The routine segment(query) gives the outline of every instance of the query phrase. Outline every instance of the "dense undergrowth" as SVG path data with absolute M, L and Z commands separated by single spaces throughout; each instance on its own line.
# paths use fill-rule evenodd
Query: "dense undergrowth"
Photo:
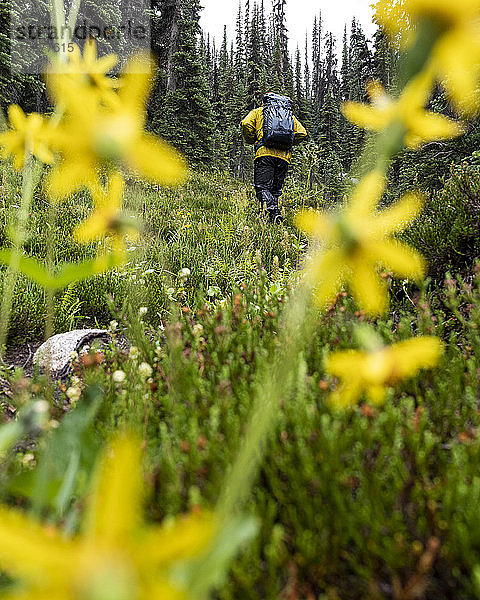
M 323 360 L 330 351 L 356 346 L 356 328 L 370 322 L 343 293 L 326 314 L 314 313 L 315 329 L 292 376 L 294 385 L 282 400 L 277 426 L 268 439 L 267 452 L 245 509 L 259 518 L 260 532 L 239 556 L 216 594 L 220 599 L 341 599 L 382 598 L 468 599 L 480 596 L 479 477 L 479 426 L 480 298 L 473 264 L 478 255 L 476 206 L 480 177 L 475 168 L 458 167 L 440 192 L 431 195 L 421 216 L 404 235 L 430 260 L 431 282 L 421 290 L 397 281 L 393 286 L 391 313 L 371 323 L 386 344 L 422 334 L 437 335 L 446 343 L 445 354 L 435 371 L 425 371 L 390 390 L 386 406 L 380 410 L 365 403 L 351 412 L 332 412 L 325 400 L 338 383 L 324 372 Z M 129 424 L 141 432 L 146 450 L 148 495 L 145 500 L 148 517 L 156 522 L 193 508 L 211 508 L 216 502 L 228 470 L 240 446 L 260 374 L 269 370 L 278 352 L 284 310 L 306 249 L 306 239 L 292 226 L 292 213 L 305 202 L 305 194 L 290 182 L 283 197 L 286 226 L 268 226 L 260 216 L 250 188 L 223 175 L 195 175 L 176 192 L 136 184 L 129 187 L 127 205 L 144 216 L 144 231 L 124 268 L 69 287 L 56 296 L 56 332 L 80 326 L 118 322 L 115 335 L 125 335 L 133 346 L 128 353 L 111 346 L 104 359 L 94 351 L 76 362 L 75 373 L 53 400 L 48 382 L 41 376 L 25 381 L 19 371 L 9 375 L 14 393 L 7 403 L 18 410 L 29 441 L 4 456 L 1 492 L 3 499 L 27 504 L 33 496 L 37 513 L 75 529 L 97 448 L 113 429 Z M 49 238 L 53 235 L 56 261 L 79 259 L 95 249 L 76 245 L 67 235 L 86 212 L 88 203 L 79 196 L 59 206 L 53 231 L 46 226 L 48 206 L 42 196 L 35 199 L 28 252 L 46 258 Z M 10 332 L 11 341 L 42 334 L 46 299 L 41 289 L 21 278 L 17 286 Z M 34 428 L 26 399 L 47 399 L 51 406 L 50 420 Z M 78 472 L 68 495 L 64 489 L 70 466 L 65 447 L 78 449 Z M 3 240 L 7 239 L 6 222 L 15 199 L 5 197 L 2 206 Z M 67 390 L 78 389 L 75 410 L 68 410 Z M 307 203 L 328 209 L 312 192 Z M 31 491 L 46 488 L 41 496 Z
M 256 254 L 260 252 L 269 272 L 286 273 L 299 268 L 301 255 L 307 245 L 292 224 L 293 211 L 304 205 L 303 192 L 291 184 L 284 195 L 284 209 L 288 224 L 286 228 L 270 227 L 259 213 L 256 201 L 250 188 L 225 174 L 194 175 L 179 191 L 134 182 L 129 186 L 126 197 L 127 210 L 142 217 L 143 235 L 140 242 L 131 242 L 128 249 L 129 260 L 123 268 L 71 285 L 55 295 L 55 316 L 57 333 L 77 326 L 107 325 L 111 317 L 108 307 L 108 297 L 119 300 L 127 294 L 149 308 L 148 317 L 153 324 L 158 324 L 168 311 L 171 302 L 179 301 L 193 306 L 198 291 L 202 289 L 208 299 L 214 301 L 232 293 L 234 288 L 254 276 Z M 76 243 L 71 236 L 72 230 L 86 215 L 91 206 L 89 199 L 80 193 L 57 207 L 53 228 L 50 224 L 51 206 L 40 192 L 36 197 L 31 216 L 30 237 L 25 245 L 25 253 L 47 261 L 49 243 L 53 249 L 53 264 L 69 261 L 78 261 L 95 254 L 96 245 L 87 246 Z M 20 341 L 42 336 L 45 308 L 45 293 L 43 289 L 22 276 L 15 295 L 9 337 Z M 13 188 L 20 195 L 18 176 L 5 168 L 3 175 L 0 241 L 8 242 L 8 226 L 19 202 L 19 197 L 8 195 Z M 320 205 L 319 197 L 311 195 L 310 204 Z M 190 274 L 186 280 L 181 276 L 182 269 L 190 269 Z
M 191 174 L 190 181 L 178 191 L 132 182 L 127 191 L 126 203 L 132 214 L 141 215 L 143 226 L 142 241 L 130 243 L 128 250 L 129 261 L 121 270 L 114 270 L 88 280 L 72 284 L 55 295 L 55 328 L 57 333 L 79 326 L 106 326 L 111 318 L 110 303 L 117 304 L 126 296 L 135 304 L 148 307 L 148 321 L 155 327 L 169 314 L 172 301 L 194 308 L 199 291 L 212 303 L 233 293 L 237 287 L 255 277 L 258 252 L 271 281 L 288 280 L 291 273 L 300 270 L 307 248 L 307 240 L 293 224 L 293 216 L 300 208 L 311 207 L 326 210 L 333 209 L 332 201 L 323 200 L 321 190 L 307 190 L 292 177 L 287 183 L 283 197 L 284 227 L 270 227 L 260 212 L 251 188 L 223 173 L 212 174 Z M 429 277 L 440 286 L 448 273 L 471 279 L 472 267 L 480 256 L 479 227 L 480 168 L 464 163 L 451 169 L 442 189 L 428 194 L 421 216 L 400 236 L 427 258 Z M 53 227 L 49 225 L 52 208 L 39 191 L 30 216 L 30 237 L 25 245 L 25 253 L 47 261 L 49 243 L 53 249 L 53 264 L 81 260 L 96 253 L 96 245 L 79 245 L 71 236 L 72 230 L 90 209 L 90 201 L 81 193 L 57 206 Z M 9 334 L 11 340 L 18 342 L 41 338 L 44 330 L 45 290 L 21 274 L 14 298 Z M 0 241 L 8 244 L 8 228 L 20 199 L 11 190 L 20 191 L 18 176 L 5 166 L 2 176 L 0 215 Z M 412 304 L 402 283 L 393 282 L 394 307 Z M 187 277 L 181 274 L 183 269 L 191 271 Z

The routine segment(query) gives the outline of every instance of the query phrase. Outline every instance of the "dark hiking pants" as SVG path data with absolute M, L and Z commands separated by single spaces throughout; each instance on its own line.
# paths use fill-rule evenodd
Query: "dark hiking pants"
M 289 163 L 281 158 L 268 156 L 262 156 L 255 159 L 254 164 L 254 185 L 257 197 L 262 207 L 264 204 L 268 212 L 278 211 L 278 200 L 282 192 L 282 187 L 289 167 Z

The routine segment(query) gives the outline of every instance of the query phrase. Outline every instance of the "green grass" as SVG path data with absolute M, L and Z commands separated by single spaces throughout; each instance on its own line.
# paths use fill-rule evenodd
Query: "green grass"
M 127 211 L 142 216 L 143 230 L 140 240 L 129 243 L 128 264 L 123 268 L 74 285 L 56 294 L 55 311 L 56 333 L 76 326 L 107 325 L 110 318 L 108 297 L 121 304 L 126 295 L 135 297 L 136 304 L 148 306 L 151 324 L 159 323 L 165 316 L 172 298 L 192 305 L 199 290 L 204 290 L 211 299 L 223 298 L 242 282 L 249 281 L 255 273 L 255 255 L 260 252 L 262 261 L 269 272 L 284 273 L 298 267 L 301 252 L 306 245 L 292 223 L 292 215 L 302 202 L 301 192 L 293 187 L 287 188 L 284 200 L 287 227 L 271 227 L 258 212 L 258 206 L 251 187 L 233 180 L 227 175 L 193 174 L 187 184 L 180 189 L 172 190 L 131 182 L 126 195 Z M 54 225 L 49 222 L 50 207 L 40 192 L 36 197 L 29 223 L 30 236 L 25 246 L 25 253 L 45 261 L 48 254 L 48 243 L 53 245 L 53 264 L 80 260 L 95 255 L 95 245 L 82 246 L 72 239 L 73 228 L 88 215 L 92 205 L 86 194 L 79 194 L 56 207 Z M 44 291 L 21 277 L 17 285 L 9 335 L 12 341 L 42 336 L 45 307 Z M 8 245 L 8 223 L 14 222 L 15 207 L 18 203 L 18 183 L 11 172 L 4 172 L 4 178 L 17 192 L 0 206 L 0 239 Z M 179 273 L 184 267 L 192 271 L 186 285 L 182 286 Z

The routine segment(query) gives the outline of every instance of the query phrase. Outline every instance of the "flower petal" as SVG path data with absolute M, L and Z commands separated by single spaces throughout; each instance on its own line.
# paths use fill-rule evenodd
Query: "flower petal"
M 459 28 L 449 33 L 445 34 L 437 44 L 434 51 L 433 63 L 440 75 L 442 82 L 454 104 L 461 113 L 470 116 L 477 110 L 480 104 L 478 89 L 478 81 L 480 57 L 480 45 L 477 34 L 473 35 Z
M 121 85 L 119 93 L 123 106 L 130 108 L 131 110 L 143 112 L 145 109 L 146 102 L 151 90 L 153 79 L 154 63 L 151 57 L 148 53 L 137 53 L 129 59 L 122 72 Z
M 361 128 L 376 131 L 383 131 L 389 124 L 391 122 L 392 116 L 390 111 L 366 105 L 361 103 L 348 101 L 341 106 L 341 111 L 347 120 Z
M 94 188 L 99 185 L 98 175 L 95 170 L 93 165 L 80 157 L 70 157 L 61 163 L 54 166 L 47 177 L 46 184 L 46 190 L 49 196 L 52 200 L 57 201 L 69 196 L 77 190 L 83 187 L 89 187 Z
M 394 379 L 400 379 L 411 376 L 417 372 L 420 368 L 431 368 L 437 365 L 438 361 L 444 350 L 444 345 L 439 338 L 432 336 L 421 336 L 423 337 L 413 338 L 393 345 L 390 349 L 395 358 Z
M 372 224 L 378 235 L 375 237 L 384 237 L 390 234 L 401 231 L 408 225 L 415 220 L 421 211 L 424 201 L 424 197 L 419 193 L 406 193 L 398 202 L 388 208 L 380 212 Z
M 343 254 L 340 250 L 334 248 L 318 255 L 312 258 L 310 262 L 306 265 L 307 277 L 315 288 L 314 294 L 317 305 L 324 308 L 334 299 L 341 286 L 344 279 L 345 267 L 345 260 Z
M 406 145 L 414 150 L 420 145 L 417 140 L 420 140 L 420 143 L 436 140 L 452 139 L 464 133 L 465 129 L 461 124 L 441 115 L 431 112 L 422 111 L 410 116 L 408 120 L 408 126 L 410 134 L 413 138 L 406 136 Z
M 2 569 L 13 575 L 24 577 L 31 581 L 43 581 L 55 576 L 56 573 L 68 572 L 71 568 L 74 551 L 74 545 L 67 541 L 53 528 L 44 527 L 17 510 L 2 507 L 0 509 L 0 564 Z
M 107 235 L 108 231 L 109 220 L 99 211 L 94 211 L 87 219 L 82 222 L 75 228 L 73 233 L 74 239 L 81 243 L 88 243 L 99 240 Z
M 90 500 L 89 507 L 86 536 L 101 540 L 102 544 L 120 547 L 130 538 L 138 527 L 141 514 L 141 495 L 142 485 L 140 469 L 141 459 L 140 442 L 136 438 L 128 437 L 117 437 L 112 443 L 104 455 L 97 476 L 97 481 L 93 495 Z
M 386 286 L 381 281 L 376 272 L 373 264 L 369 262 L 367 258 L 362 252 L 352 260 L 351 269 L 352 273 L 348 280 L 349 286 L 356 301 L 366 312 L 372 315 L 384 314 L 388 307 L 388 295 Z
M 325 371 L 330 374 L 335 376 L 344 378 L 350 376 L 358 371 L 359 364 L 364 360 L 365 354 L 364 352 L 356 350 L 347 350 L 345 351 L 340 351 L 329 354 L 324 362 Z
M 89 66 L 93 65 L 96 61 L 97 57 L 97 48 L 95 40 L 89 37 L 85 43 L 83 50 L 83 59 L 85 63 Z
M 26 124 L 27 118 L 22 109 L 16 104 L 13 104 L 8 107 L 8 114 L 9 120 L 11 124 L 15 129 L 19 130 L 23 130 Z
M 373 103 L 378 100 L 382 98 L 387 96 L 385 89 L 382 84 L 379 80 L 369 80 L 366 84 L 366 90 L 371 102 Z
M 151 135 L 144 134 L 129 150 L 127 159 L 130 167 L 143 178 L 149 181 L 159 183 L 165 185 L 174 185 L 182 183 L 185 179 L 187 175 L 187 166 L 185 161 L 181 155 L 170 145 L 163 141 Z
M 381 198 L 386 186 L 386 179 L 384 175 L 377 171 L 372 171 L 361 180 L 353 192 L 346 209 L 349 219 L 355 220 L 361 217 L 370 216 Z
M 369 385 L 366 390 L 367 397 L 372 404 L 376 406 L 380 406 L 384 404 L 385 400 L 386 390 L 384 386 L 376 384 L 374 385 Z
M 308 234 L 310 236 L 320 239 L 324 239 L 328 237 L 332 230 L 332 225 L 325 213 L 313 210 L 304 210 L 295 215 L 295 223 L 296 227 Z
M 159 566 L 166 566 L 181 559 L 189 558 L 204 550 L 212 539 L 215 531 L 215 525 L 211 516 L 207 514 L 194 514 L 178 518 L 171 522 L 158 527 L 150 527 L 143 540 L 141 551 L 148 560 Z
M 96 69 L 95 67 L 96 72 L 105 74 L 111 71 L 116 64 L 117 64 L 118 60 L 117 56 L 114 54 L 109 54 L 99 58 L 96 64 Z M 112 79 L 112 86 L 117 83 Z
M 388 240 L 373 240 L 369 241 L 365 244 L 365 248 L 374 262 L 379 262 L 386 268 L 392 271 L 396 276 L 405 277 L 410 279 L 417 280 L 424 276 L 425 264 L 423 257 L 410 247 L 393 239 Z
M 25 151 L 23 149 L 16 151 L 13 155 L 13 166 L 15 170 L 20 171 L 22 170 L 25 163 Z
M 45 164 L 51 164 L 54 160 L 54 156 L 51 150 L 46 144 L 42 143 L 37 143 L 34 148 L 34 154 L 39 160 Z
M 340 410 L 348 408 L 352 408 L 358 404 L 364 390 L 364 387 L 362 383 L 359 379 L 350 380 L 344 384 L 339 386 L 335 391 L 331 393 L 327 400 L 327 404 L 333 408 L 333 409 Z

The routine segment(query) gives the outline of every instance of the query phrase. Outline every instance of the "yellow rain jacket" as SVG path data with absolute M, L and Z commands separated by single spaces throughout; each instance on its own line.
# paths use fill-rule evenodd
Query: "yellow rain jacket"
M 259 107 L 251 111 L 241 122 L 242 133 L 246 143 L 250 144 L 254 144 L 262 139 L 263 135 L 263 107 Z M 291 162 L 291 150 L 282 150 L 260 146 L 256 152 L 255 159 L 264 156 L 269 156 L 281 158 L 289 163 Z M 294 117 L 294 135 L 295 133 L 294 145 L 301 143 L 307 136 L 307 132 L 301 123 Z

